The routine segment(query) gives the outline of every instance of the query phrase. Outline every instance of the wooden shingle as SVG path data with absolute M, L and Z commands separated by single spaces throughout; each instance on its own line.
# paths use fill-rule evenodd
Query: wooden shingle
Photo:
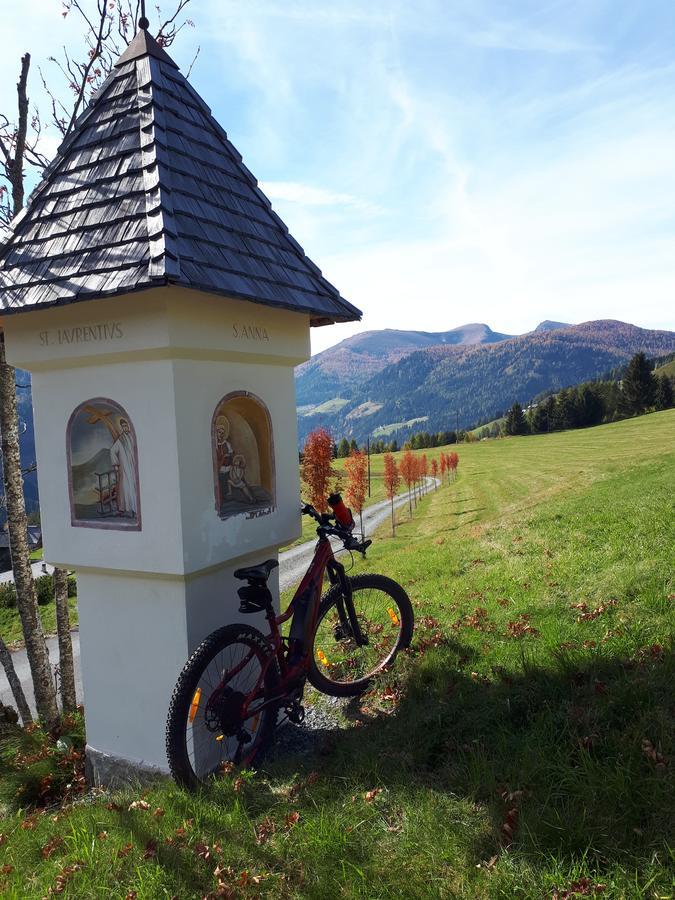
M 146 31 L 140 31 L 81 116 L 33 193 L 25 210 L 15 218 L 8 238 L 0 249 L 0 309 L 5 313 L 88 300 L 171 284 L 309 314 L 312 325 L 360 319 L 360 311 L 343 299 L 294 240 L 206 105 L 162 48 Z

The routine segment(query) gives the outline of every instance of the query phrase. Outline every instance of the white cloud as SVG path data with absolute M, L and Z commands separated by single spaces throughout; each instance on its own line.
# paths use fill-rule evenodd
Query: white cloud
M 372 214 L 377 212 L 376 206 L 352 195 L 296 182 L 269 181 L 260 183 L 261 190 L 273 201 L 279 200 L 311 207 L 350 207 L 354 209 Z

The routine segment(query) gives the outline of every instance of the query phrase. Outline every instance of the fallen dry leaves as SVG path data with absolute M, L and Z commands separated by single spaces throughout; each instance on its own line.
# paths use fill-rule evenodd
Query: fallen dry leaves
M 565 889 L 554 888 L 551 896 L 551 900 L 569 900 L 576 896 L 588 896 L 604 892 L 606 888 L 606 884 L 594 883 L 588 877 L 582 877 Z
M 506 788 L 499 790 L 499 795 L 505 805 L 505 811 L 500 830 L 499 838 L 502 848 L 509 848 L 513 842 L 518 821 L 520 803 L 525 793 L 521 790 L 510 791 Z
M 63 893 L 65 890 L 68 882 L 76 872 L 84 868 L 84 862 L 79 861 L 63 868 L 56 878 L 54 886 L 49 888 L 48 895 Z
M 609 599 L 604 603 L 593 609 L 589 609 L 588 605 L 584 602 L 572 604 L 570 608 L 577 610 L 581 613 L 576 619 L 577 623 L 584 621 L 593 621 L 605 613 L 609 609 L 618 605 L 617 599 Z
M 641 746 L 642 752 L 648 760 L 654 763 L 657 769 L 665 769 L 668 765 L 668 760 L 662 753 L 655 748 L 651 741 L 646 738 L 642 740 Z
M 273 836 L 276 831 L 276 825 L 268 816 L 254 829 L 256 842 L 261 845 L 265 843 Z
M 519 615 L 518 619 L 507 623 L 507 636 L 514 638 L 521 638 L 528 635 L 535 637 L 539 635 L 539 631 L 530 624 L 530 615 L 524 613 Z
M 43 859 L 49 859 L 53 854 L 64 842 L 61 837 L 54 837 L 43 846 L 40 851 Z
M 458 630 L 461 628 L 467 628 L 486 633 L 496 630 L 494 624 L 489 621 L 488 610 L 484 607 L 476 607 L 471 614 L 467 614 L 457 619 L 450 627 L 454 630 Z

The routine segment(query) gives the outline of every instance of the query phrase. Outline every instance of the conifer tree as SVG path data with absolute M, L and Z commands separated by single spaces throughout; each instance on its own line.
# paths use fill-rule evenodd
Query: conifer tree
M 349 456 L 350 448 L 348 440 L 344 436 L 338 444 L 338 449 L 337 454 L 339 458 L 345 458 Z
M 621 385 L 621 410 L 630 415 L 638 415 L 654 404 L 656 393 L 656 382 L 647 359 L 642 351 L 633 356 L 629 363 Z
M 523 410 L 520 404 L 516 402 L 512 406 L 507 413 L 506 420 L 506 433 L 510 435 L 522 435 L 527 433 L 527 424 Z
M 655 405 L 658 410 L 663 410 L 671 408 L 674 403 L 674 395 L 672 382 L 666 374 L 656 376 Z

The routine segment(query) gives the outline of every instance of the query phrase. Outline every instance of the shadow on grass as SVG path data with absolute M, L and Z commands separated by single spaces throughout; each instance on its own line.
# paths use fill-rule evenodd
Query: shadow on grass
M 319 769 L 327 777 L 335 776 L 335 803 L 345 802 L 359 784 L 364 791 L 378 785 L 408 795 L 413 804 L 416 791 L 433 789 L 486 806 L 494 823 L 491 835 L 472 849 L 476 864 L 498 852 L 508 809 L 515 807 L 517 824 L 512 849 L 546 865 L 552 856 L 573 861 L 585 856 L 600 867 L 625 860 L 638 865 L 664 849 L 664 839 L 673 832 L 675 799 L 667 761 L 672 751 L 672 688 L 675 676 L 672 652 L 660 651 L 646 659 L 630 660 L 597 655 L 593 660 L 569 652 L 556 655 L 548 668 L 532 664 L 523 652 L 520 673 L 495 672 L 490 678 L 458 671 L 458 664 L 474 663 L 476 651 L 452 640 L 409 662 L 405 688 L 393 713 L 368 716 L 368 706 L 378 705 L 376 698 L 364 698 L 365 715 L 357 703 L 350 704 L 344 712 L 357 726 L 318 735 L 313 755 L 282 757 L 269 765 L 270 774 L 287 778 L 300 768 Z M 397 693 L 399 681 L 394 673 L 387 676 L 389 687 Z

